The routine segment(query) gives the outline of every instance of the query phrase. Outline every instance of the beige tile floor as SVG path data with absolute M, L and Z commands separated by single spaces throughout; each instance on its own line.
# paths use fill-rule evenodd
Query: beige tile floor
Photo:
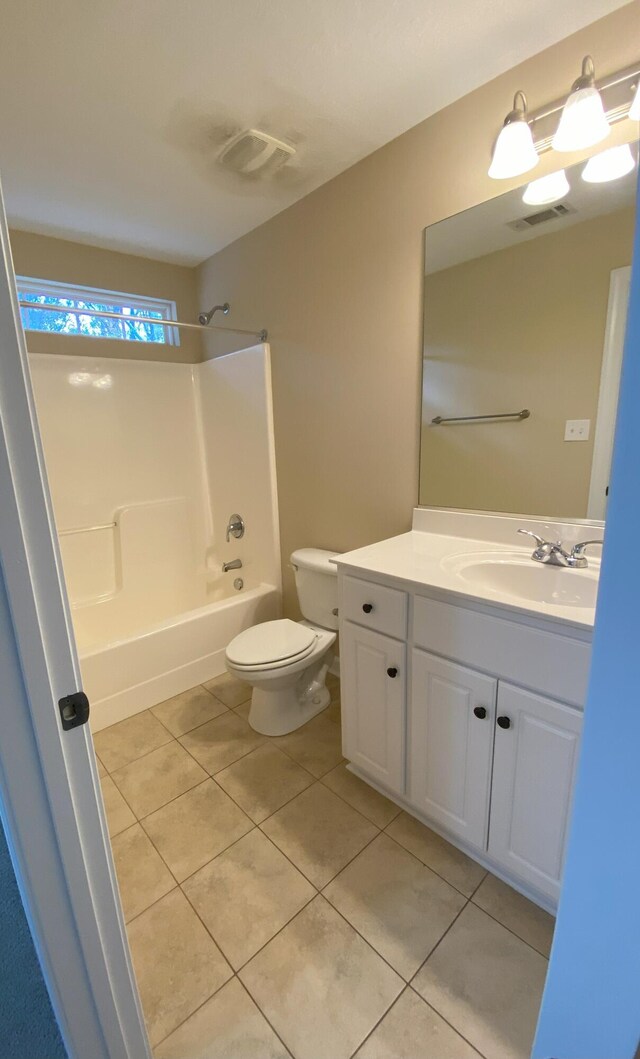
M 475 1059 L 525 1059 L 529 1054 L 553 930 L 553 919 L 347 771 L 341 754 L 339 684 L 330 677 L 333 700 L 328 709 L 292 735 L 270 740 L 258 735 L 247 724 L 249 687 L 225 675 L 96 734 L 95 744 L 123 907 L 145 1016 L 156 1059 Z

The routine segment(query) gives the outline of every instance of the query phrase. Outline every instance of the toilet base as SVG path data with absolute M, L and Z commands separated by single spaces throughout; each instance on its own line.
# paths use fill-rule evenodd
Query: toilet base
M 259 733 L 268 736 L 279 736 L 287 734 L 297 729 L 328 707 L 331 700 L 330 692 L 325 685 L 309 695 L 301 694 L 298 685 L 292 687 L 269 691 L 259 688 L 254 688 L 248 720 L 251 727 Z

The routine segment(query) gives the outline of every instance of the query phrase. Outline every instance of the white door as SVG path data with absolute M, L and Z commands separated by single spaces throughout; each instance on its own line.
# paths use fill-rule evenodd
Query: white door
M 410 709 L 410 800 L 423 814 L 470 846 L 486 849 L 497 680 L 459 665 L 444 661 L 421 650 L 414 648 L 412 666 L 412 697 Z
M 625 266 L 611 271 L 608 305 L 594 441 L 587 517 L 591 519 L 605 519 L 612 457 L 625 338 L 631 275 L 631 266 Z
M 4 699 L 0 748 L 0 795 L 13 863 L 37 950 L 69 1059 L 145 1059 L 150 1055 L 125 934 L 90 732 L 86 724 L 64 731 L 58 700 L 81 689 L 80 675 L 33 402 L 6 223 L 0 191 L 0 666 Z
M 341 629 L 341 670 L 344 755 L 370 777 L 391 791 L 404 793 L 404 745 L 406 678 L 406 647 L 404 643 L 345 621 Z
M 557 900 L 559 893 L 583 716 L 577 710 L 507 684 L 499 682 L 498 693 L 489 839 L 489 853 L 508 870 L 541 892 Z

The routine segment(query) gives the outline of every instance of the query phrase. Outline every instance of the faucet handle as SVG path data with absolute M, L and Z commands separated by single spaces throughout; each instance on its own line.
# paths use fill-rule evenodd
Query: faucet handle
M 226 530 L 226 541 L 229 542 L 232 535 L 236 540 L 242 538 L 245 532 L 245 525 L 244 520 L 241 515 L 235 513 L 230 516 Z
M 594 544 L 602 545 L 604 543 L 602 539 L 594 539 L 581 542 L 573 546 L 570 553 L 572 558 L 580 558 L 584 557 L 584 554 L 587 547 Z
M 519 528 L 517 531 L 518 533 L 532 537 L 536 542 L 539 548 L 541 548 L 549 543 L 537 534 L 527 529 Z

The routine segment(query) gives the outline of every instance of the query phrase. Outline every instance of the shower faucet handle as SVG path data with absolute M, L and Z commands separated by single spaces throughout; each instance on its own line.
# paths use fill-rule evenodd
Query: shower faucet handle
M 230 516 L 226 530 L 226 541 L 229 542 L 232 535 L 236 540 L 242 538 L 245 532 L 245 523 L 241 515 L 235 513 Z

